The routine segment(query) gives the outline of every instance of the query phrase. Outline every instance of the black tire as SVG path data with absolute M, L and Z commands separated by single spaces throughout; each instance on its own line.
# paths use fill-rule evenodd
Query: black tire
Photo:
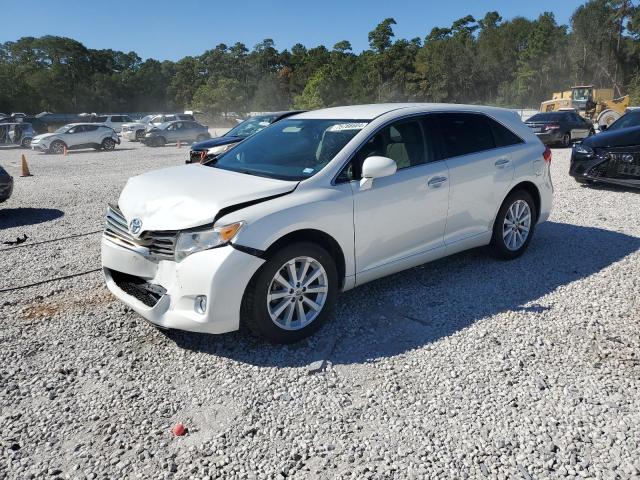
M 156 138 L 153 143 L 155 147 L 164 147 L 166 144 L 166 139 L 163 137 L 156 137 Z
M 561 141 L 561 146 L 565 148 L 567 148 L 571 146 L 571 134 L 568 132 L 564 134 Z
M 107 151 L 113 151 L 115 148 L 116 143 L 113 139 L 109 138 L 105 138 L 102 142 L 101 146 L 102 150 Z
M 196 141 L 197 142 L 201 142 L 207 139 L 209 137 L 205 136 L 207 135 L 201 134 L 197 136 Z
M 32 139 L 29 137 L 22 139 L 21 143 L 21 147 L 26 149 L 30 148 L 31 143 Z
M 527 248 L 534 234 L 536 224 L 538 215 L 533 199 L 527 191 L 523 190 L 516 190 L 508 195 L 499 210 L 494 223 L 492 238 L 489 247 L 491 254 L 496 257 L 507 260 L 514 259 L 522 255 Z M 517 249 L 511 249 L 506 245 L 504 231 L 504 224 L 507 213 L 511 206 L 518 201 L 522 201 L 526 202 L 529 208 L 531 219 L 528 234 L 523 244 Z
M 135 133 L 135 141 L 141 142 L 145 134 L 145 131 L 143 130 L 137 130 Z
M 588 135 L 589 137 L 595 135 L 595 131 L 592 127 L 589 131 Z
M 49 151 L 49 153 L 58 154 L 64 154 L 65 143 L 59 140 L 56 140 L 50 144 Z
M 338 275 L 334 260 L 326 250 L 316 244 L 307 242 L 302 242 L 289 245 L 271 255 L 264 265 L 256 272 L 247 286 L 243 297 L 241 309 L 241 325 L 249 330 L 253 334 L 277 344 L 287 344 L 296 342 L 315 333 L 329 317 L 334 307 L 338 284 Z M 309 257 L 320 263 L 326 272 L 327 278 L 327 291 L 325 303 L 317 317 L 304 327 L 296 330 L 287 330 L 279 326 L 272 320 L 267 307 L 268 292 L 276 274 L 288 261 L 300 257 Z

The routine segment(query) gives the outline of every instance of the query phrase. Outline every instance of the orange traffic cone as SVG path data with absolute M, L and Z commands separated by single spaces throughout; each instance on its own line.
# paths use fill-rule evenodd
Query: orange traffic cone
M 200 155 L 200 163 L 203 163 L 206 157 L 206 151 L 202 151 Z
M 63 156 L 67 156 L 68 155 L 68 151 L 66 145 L 64 145 L 63 148 Z
M 21 177 L 27 177 L 32 176 L 32 175 L 29 170 L 27 162 L 24 154 L 22 154 L 21 163 Z
M 181 142 L 179 139 L 177 143 L 177 148 L 181 148 Z

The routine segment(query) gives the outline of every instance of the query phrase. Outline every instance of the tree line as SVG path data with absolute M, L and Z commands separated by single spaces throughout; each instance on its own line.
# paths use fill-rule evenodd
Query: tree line
M 278 50 L 272 39 L 265 39 L 250 50 L 241 42 L 230 45 L 220 44 L 198 56 L 189 56 L 177 61 L 142 60 L 135 52 L 90 49 L 74 39 L 53 36 L 25 37 L 0 44 L 0 112 L 122 112 L 197 109 L 222 116 L 230 112 L 266 111 L 293 108 L 309 109 L 356 103 L 421 101 L 488 104 L 513 107 L 536 107 L 553 93 L 577 84 L 589 84 L 614 88 L 617 95 L 630 94 L 634 105 L 640 103 L 640 7 L 631 0 L 589 0 L 575 10 L 568 25 L 559 25 L 551 12 L 546 12 L 532 20 L 521 17 L 505 20 L 495 11 L 488 12 L 483 18 L 462 17 L 447 27 L 433 28 L 424 38 L 400 39 L 394 35 L 394 18 L 386 18 L 368 33 L 369 48 L 356 54 L 347 39 L 328 48 L 322 45 L 310 49 L 298 43 L 289 49 Z

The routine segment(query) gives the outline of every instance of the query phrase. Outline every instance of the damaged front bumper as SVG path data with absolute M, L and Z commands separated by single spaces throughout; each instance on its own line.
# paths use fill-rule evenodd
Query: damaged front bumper
M 265 260 L 236 249 L 230 245 L 194 253 L 180 262 L 165 260 L 154 260 L 134 251 L 116 244 L 103 236 L 101 249 L 103 269 L 107 286 L 114 295 L 147 320 L 162 328 L 175 329 L 206 333 L 222 333 L 238 330 L 240 322 L 240 308 L 245 289 L 253 275 Z M 206 308 L 203 312 L 198 309 L 198 298 L 206 296 Z
M 618 150 L 608 150 L 596 149 L 593 154 L 588 155 L 577 153 L 573 151 L 570 164 L 569 174 L 579 181 L 592 181 L 603 182 L 617 185 L 640 188 L 640 149 L 631 151 Z

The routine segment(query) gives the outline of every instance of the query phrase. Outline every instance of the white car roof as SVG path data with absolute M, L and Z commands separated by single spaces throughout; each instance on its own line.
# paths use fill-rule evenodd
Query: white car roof
M 388 103 L 384 104 L 374 104 L 334 107 L 301 113 L 290 118 L 303 119 L 334 119 L 357 120 L 371 120 L 384 114 L 394 111 L 409 109 L 426 112 L 435 111 L 466 111 L 481 112 L 489 114 L 493 114 L 506 111 L 506 109 L 475 105 L 436 103 Z

